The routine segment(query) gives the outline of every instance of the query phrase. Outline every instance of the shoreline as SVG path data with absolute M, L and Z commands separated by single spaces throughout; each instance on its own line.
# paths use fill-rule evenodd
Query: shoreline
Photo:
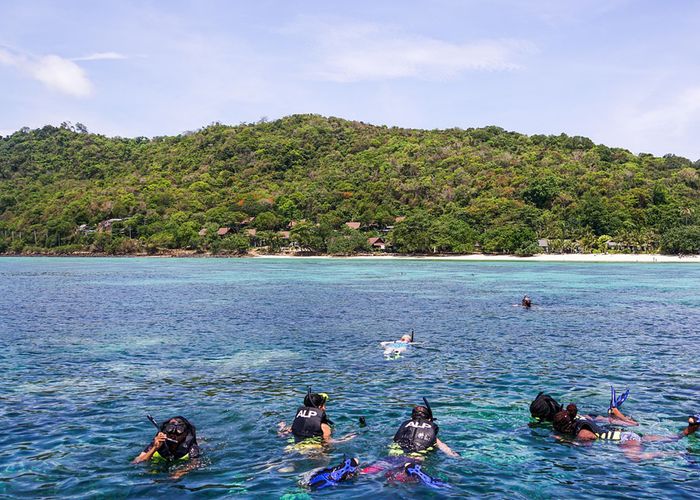
M 177 251 L 152 254 L 133 254 L 115 255 L 99 253 L 55 254 L 0 254 L 0 258 L 5 257 L 58 257 L 101 258 L 214 258 L 263 259 L 317 259 L 340 260 L 414 260 L 494 262 L 551 262 L 574 263 L 681 263 L 700 264 L 700 255 L 677 256 L 656 254 L 539 254 L 527 257 L 522 257 L 511 255 L 464 254 L 458 255 L 447 254 L 425 255 L 373 254 L 338 256 L 324 254 L 312 255 L 270 254 L 218 255 L 206 253 L 199 253 L 184 251 Z

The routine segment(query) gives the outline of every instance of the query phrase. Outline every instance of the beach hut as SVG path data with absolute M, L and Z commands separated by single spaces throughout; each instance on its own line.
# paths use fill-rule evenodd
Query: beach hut
M 346 222 L 345 225 L 346 226 L 351 229 L 356 230 L 360 229 L 361 225 L 361 223 L 360 222 L 350 221 L 348 222 Z
M 544 253 L 548 253 L 549 251 L 549 240 L 545 238 L 546 239 L 538 239 L 538 245 L 540 248 Z
M 224 236 L 231 233 L 231 228 L 227 227 L 220 227 L 217 232 L 218 235 L 223 237 Z
M 368 244 L 374 249 L 385 250 L 386 248 L 386 244 L 383 238 L 379 237 L 371 237 L 373 238 L 368 238 Z

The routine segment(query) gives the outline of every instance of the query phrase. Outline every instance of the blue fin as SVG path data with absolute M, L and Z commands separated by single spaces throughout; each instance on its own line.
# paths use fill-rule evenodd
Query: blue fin
M 450 486 L 446 483 L 438 479 L 434 478 L 423 472 L 420 464 L 412 462 L 405 464 L 405 471 L 409 477 L 414 477 L 424 484 L 433 488 L 449 488 Z
M 355 475 L 359 465 L 359 461 L 355 458 L 345 458 L 342 464 L 332 468 L 326 468 L 319 471 L 310 478 L 308 482 L 308 486 L 313 489 L 321 489 L 330 486 L 334 486 L 342 481 Z
M 629 388 L 628 387 L 624 393 L 622 393 L 617 399 L 614 406 L 619 407 L 626 401 L 629 396 L 630 392 Z

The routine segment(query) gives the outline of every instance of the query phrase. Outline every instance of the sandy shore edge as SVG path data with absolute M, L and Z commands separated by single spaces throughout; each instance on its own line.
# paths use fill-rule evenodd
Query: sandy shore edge
M 541 254 L 528 257 L 520 257 L 512 255 L 500 255 L 468 254 L 462 255 L 409 256 L 393 255 L 326 256 L 324 255 L 314 256 L 276 255 L 258 255 L 253 257 L 259 259 L 307 259 L 311 258 L 324 259 L 387 260 L 430 260 L 453 261 L 505 261 L 528 262 L 566 262 L 570 263 L 585 262 L 616 263 L 691 263 L 700 264 L 700 255 L 682 256 L 684 257 L 653 254 Z
M 53 254 L 0 254 L 0 258 L 19 257 L 25 258 L 38 257 L 46 257 L 65 258 L 69 257 L 88 258 L 216 258 L 259 259 L 299 259 L 356 260 L 422 260 L 445 261 L 482 261 L 538 262 L 589 263 L 669 263 L 700 264 L 700 255 L 673 256 L 656 254 L 542 254 L 526 257 L 520 257 L 513 255 L 495 255 L 475 254 L 453 255 L 410 255 L 388 254 L 372 254 L 345 256 L 321 255 L 263 254 L 229 255 L 218 255 L 185 251 L 177 251 L 168 253 L 115 255 L 96 253 Z

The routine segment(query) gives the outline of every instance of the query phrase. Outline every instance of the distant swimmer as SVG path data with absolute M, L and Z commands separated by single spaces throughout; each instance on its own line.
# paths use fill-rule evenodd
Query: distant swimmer
M 554 416 L 553 427 L 556 432 L 573 437 L 578 441 L 587 442 L 597 440 L 602 440 L 618 442 L 623 448 L 625 455 L 630 459 L 635 461 L 660 457 L 669 454 L 663 451 L 649 452 L 643 452 L 643 442 L 673 442 L 695 433 L 700 428 L 699 413 L 688 418 L 688 426 L 679 433 L 671 436 L 649 435 L 642 436 L 633 432 L 614 429 L 606 429 L 599 427 L 592 421 L 578 418 L 577 406 L 572 403 Z
M 523 298 L 522 297 L 521 306 L 527 308 L 531 308 L 532 304 L 531 298 L 527 295 L 526 294 Z
M 412 329 L 410 333 L 403 334 L 398 341 L 385 341 L 380 343 L 380 344 L 384 350 L 384 356 L 389 359 L 394 358 L 398 358 L 401 354 L 405 353 L 414 341 L 414 330 Z
M 184 467 L 176 471 L 172 476 L 176 478 L 180 477 L 199 465 L 200 450 L 197 442 L 195 426 L 188 421 L 185 417 L 179 416 L 171 418 L 159 424 L 149 414 L 148 419 L 157 427 L 158 431 L 153 440 L 133 461 L 133 463 L 140 463 L 144 461 L 182 463 Z

